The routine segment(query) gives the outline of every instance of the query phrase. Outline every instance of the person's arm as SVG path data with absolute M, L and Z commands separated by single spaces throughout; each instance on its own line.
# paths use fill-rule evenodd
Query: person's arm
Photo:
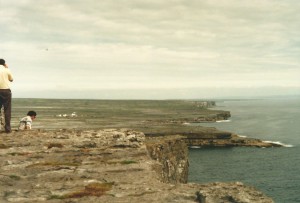
M 8 71 L 8 78 L 10 82 L 13 82 L 13 78 L 12 75 L 10 71 Z
M 26 124 L 26 128 L 24 129 L 31 130 L 31 124 Z
M 26 124 L 26 128 L 24 129 L 31 130 L 32 125 L 31 127 L 31 121 L 27 121 Z
M 11 73 L 12 72 L 8 71 L 9 73 L 8 78 L 10 82 L 13 82 L 13 78 Z M 8 69 L 8 65 L 6 64 L 4 64 L 4 67 Z

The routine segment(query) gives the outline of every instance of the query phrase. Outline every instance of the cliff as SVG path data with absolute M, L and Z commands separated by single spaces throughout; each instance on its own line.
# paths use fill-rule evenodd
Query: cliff
M 282 145 L 274 143 L 267 142 L 261 141 L 263 140 L 253 138 L 241 137 L 233 133 L 219 130 L 215 128 L 211 127 L 204 128 L 200 126 L 201 127 L 194 126 L 192 127 L 188 126 L 182 127 L 172 126 L 166 127 L 162 128 L 150 129 L 145 129 L 144 133 L 148 137 L 166 136 L 175 135 L 180 135 L 184 137 L 185 141 L 188 146 L 212 147 L 282 147 Z
M 160 176 L 160 177 L 163 182 L 172 183 L 176 184 L 177 183 L 186 183 L 188 178 L 188 152 L 186 144 L 184 138 L 180 136 L 169 136 L 152 138 L 148 138 L 146 144 L 148 152 L 151 158 L 155 160 L 159 163 L 155 169 Z
M 195 118 L 192 120 L 186 122 L 189 122 L 193 123 L 210 122 L 214 122 L 222 120 L 229 120 L 227 119 L 231 117 L 231 115 L 229 111 L 224 111 L 219 113 L 209 114 L 208 115 L 206 114 L 202 115 L 200 114 Z
M 238 182 L 232 183 L 223 183 L 201 184 L 190 183 L 184 184 L 187 180 L 188 166 L 188 152 L 186 144 L 182 137 L 177 135 L 161 137 L 146 138 L 142 132 L 126 129 L 104 129 L 100 130 L 57 130 L 49 131 L 39 130 L 35 131 L 15 132 L 11 134 L 0 134 L 0 202 L 56 202 L 60 203 L 65 202 L 155 202 L 199 202 L 204 203 L 227 202 L 243 203 L 247 202 L 266 203 L 274 202 L 270 198 L 253 188 Z

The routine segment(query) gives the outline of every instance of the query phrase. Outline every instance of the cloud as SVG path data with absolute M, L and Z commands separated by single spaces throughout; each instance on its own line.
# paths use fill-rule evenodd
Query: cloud
M 80 85 L 80 89 L 131 88 L 184 88 L 207 87 L 213 86 L 233 88 L 237 86 L 243 87 L 278 86 L 283 85 L 300 88 L 300 84 L 296 76 L 299 75 L 300 28 L 299 15 L 300 2 L 292 0 L 282 1 L 275 0 L 255 1 L 226 0 L 222 1 L 213 0 L 199 1 L 193 0 L 189 1 L 177 0 L 162 1 L 154 0 L 150 1 L 128 0 L 102 1 L 88 0 L 84 1 L 76 0 L 42 0 L 38 1 L 28 0 L 1 1 L 1 7 L 5 12 L 0 12 L 0 24 L 2 28 L 0 54 L 8 61 L 16 79 L 13 87 L 20 92 L 25 82 L 27 88 L 35 88 L 38 81 L 39 89 L 64 88 L 69 90 Z

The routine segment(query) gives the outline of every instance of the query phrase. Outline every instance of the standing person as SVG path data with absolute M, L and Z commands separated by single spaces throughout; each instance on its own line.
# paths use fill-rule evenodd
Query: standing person
M 13 79 L 12 75 L 4 59 L 0 59 L 0 111 L 3 105 L 4 109 L 5 125 L 4 127 L 6 133 L 10 133 L 11 131 L 10 120 L 11 122 L 11 100 L 12 96 L 11 91 L 9 86 Z
M 32 129 L 32 123 L 35 118 L 36 118 L 37 114 L 35 111 L 29 111 L 27 114 L 27 116 L 21 119 L 19 124 L 19 128 L 17 129 L 22 130 L 28 130 Z

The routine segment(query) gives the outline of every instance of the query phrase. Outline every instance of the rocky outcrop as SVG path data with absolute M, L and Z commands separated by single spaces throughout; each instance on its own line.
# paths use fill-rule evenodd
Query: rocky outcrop
M 266 142 L 263 141 L 259 139 L 241 137 L 232 133 L 219 131 L 219 132 L 210 135 L 208 134 L 204 135 L 200 134 L 187 134 L 186 137 L 186 141 L 189 146 L 194 146 L 213 147 L 282 147 L 282 145 L 276 143 Z
M 231 116 L 230 112 L 228 111 L 225 111 L 221 112 L 213 114 L 207 114 L 201 115 L 201 114 L 199 115 L 191 121 L 188 122 L 194 123 L 209 122 L 214 122 L 222 120 L 228 120 Z
M 182 128 L 184 127 L 178 128 L 175 127 L 171 128 L 166 128 L 157 130 L 146 131 L 145 134 L 148 137 L 165 136 L 176 135 L 180 135 L 186 138 L 185 140 L 187 145 L 189 146 L 212 147 L 281 147 L 283 146 L 277 143 L 265 142 L 259 139 L 252 138 L 242 137 L 230 132 L 222 131 L 215 129 L 217 128 L 209 127 L 205 128 L 199 127 L 194 127 L 192 128 L 188 127 Z
M 151 158 L 158 161 L 159 164 L 154 168 L 160 175 L 162 182 L 175 183 L 173 184 L 180 183 L 186 183 L 188 178 L 188 152 L 186 144 L 184 138 L 180 136 L 167 136 L 161 137 L 148 138 L 146 143 L 147 149 Z
M 203 184 L 199 185 L 199 191 L 196 192 L 197 197 L 196 202 L 203 203 L 273 203 L 272 199 L 267 199 L 264 194 L 252 187 L 244 185 L 243 183 L 239 182 L 228 183 L 224 183 L 216 182 L 217 183 Z
M 201 108 L 211 108 L 216 106 L 216 102 L 214 101 L 195 101 L 194 103 L 196 107 Z
M 228 111 L 219 111 L 217 112 L 206 112 L 203 114 L 199 113 L 195 116 L 188 118 L 181 118 L 171 119 L 167 119 L 159 120 L 161 119 L 149 120 L 143 122 L 143 123 L 149 125 L 164 125 L 164 126 L 172 124 L 174 125 L 178 125 L 196 123 L 204 123 L 220 121 L 228 120 L 231 116 L 230 112 Z
M 0 134 L 0 202 L 18 202 L 23 203 L 44 202 L 59 203 L 72 202 L 76 203 L 103 202 L 111 203 L 118 202 L 162 202 L 190 202 L 213 203 L 220 202 L 253 203 L 270 203 L 274 201 L 254 188 L 238 183 L 224 183 L 200 184 L 190 183 L 184 184 L 180 182 L 186 182 L 188 162 L 187 157 L 187 148 L 181 136 L 163 137 L 157 137 L 153 139 L 146 139 L 142 132 L 126 129 L 106 129 L 104 130 L 69 130 L 47 131 L 28 131 L 14 132 L 10 134 Z

